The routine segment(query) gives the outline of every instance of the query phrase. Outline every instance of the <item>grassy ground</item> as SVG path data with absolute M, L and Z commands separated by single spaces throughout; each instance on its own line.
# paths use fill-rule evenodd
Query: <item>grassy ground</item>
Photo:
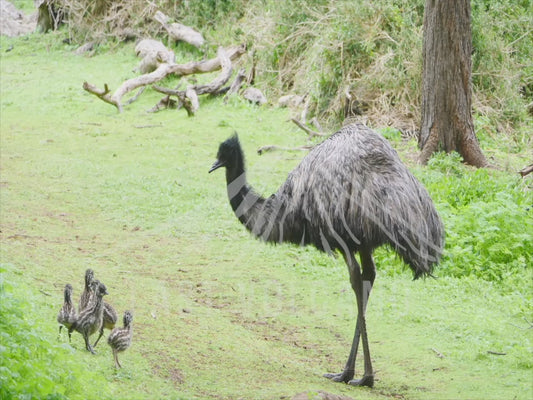
M 343 262 L 311 250 L 288 246 L 268 246 L 251 238 L 233 216 L 227 199 L 223 173 L 207 174 L 220 141 L 238 130 L 247 155 L 249 179 L 260 193 L 273 193 L 303 154 L 273 153 L 259 157 L 254 150 L 263 144 L 302 145 L 304 135 L 287 122 L 286 111 L 253 107 L 235 100 L 225 107 L 219 99 L 203 99 L 197 117 L 188 118 L 183 110 L 145 114 L 159 99 L 156 93 L 146 93 L 122 114 L 82 90 L 83 80 L 113 88 L 130 76 L 135 63 L 131 46 L 91 58 L 77 56 L 56 45 L 46 46 L 35 40 L 1 40 L 1 114 L 0 251 L 3 280 L 10 283 L 13 296 L 29 303 L 24 314 L 14 316 L 27 322 L 44 343 L 66 353 L 76 371 L 98 376 L 101 381 L 97 389 L 88 385 L 66 397 L 91 398 L 270 399 L 289 398 L 298 392 L 322 390 L 361 399 L 532 399 L 532 331 L 524 316 L 531 316 L 531 293 L 500 286 L 472 276 L 464 278 L 445 277 L 413 282 L 407 272 L 379 275 L 370 302 L 368 316 L 370 343 L 377 381 L 374 389 L 354 388 L 326 381 L 321 373 L 340 371 L 347 357 L 355 321 L 355 301 Z M 128 308 L 134 312 L 134 339 L 131 349 L 121 356 L 123 370 L 114 371 L 111 352 L 103 341 L 95 357 L 84 350 L 82 336 L 75 334 L 71 345 L 56 346 L 57 326 L 55 320 L 65 283 L 72 283 L 78 299 L 85 269 L 91 267 L 108 288 L 108 300 L 121 313 Z M 61 367 L 48 355 L 52 369 Z

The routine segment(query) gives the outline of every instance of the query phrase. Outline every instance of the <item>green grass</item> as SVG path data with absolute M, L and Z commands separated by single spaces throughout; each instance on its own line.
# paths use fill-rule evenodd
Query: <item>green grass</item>
M 0 380 L 2 398 L 92 398 L 132 399 L 155 398 L 188 399 L 286 399 L 299 392 L 323 390 L 360 399 L 451 399 L 531 399 L 532 341 L 531 246 L 531 211 L 520 213 L 531 200 L 531 189 L 517 181 L 514 172 L 483 172 L 457 166 L 457 160 L 440 156 L 426 169 L 413 168 L 432 194 L 447 227 L 448 243 L 438 279 L 415 281 L 392 254 L 384 250 L 376 255 L 379 273 L 368 310 L 369 336 L 377 380 L 374 390 L 354 388 L 324 380 L 322 373 L 340 371 L 348 354 L 355 321 L 355 301 L 342 260 L 326 256 L 310 248 L 266 245 L 251 238 L 231 213 L 222 173 L 206 174 L 216 155 L 218 143 L 237 130 L 246 151 L 250 182 L 265 195 L 275 191 L 303 155 L 299 153 L 271 153 L 259 157 L 254 151 L 263 144 L 301 145 L 305 139 L 283 110 L 253 107 L 236 99 L 225 106 L 220 99 L 202 99 L 198 116 L 188 119 L 184 110 L 145 114 L 161 97 L 149 90 L 121 114 L 80 88 L 84 80 L 116 88 L 136 63 L 131 45 L 91 58 L 75 56 L 48 36 L 46 40 L 1 38 L 0 179 L 1 344 L 3 372 L 24 374 L 22 380 Z M 85 268 L 92 268 L 109 289 L 107 300 L 121 313 L 128 308 L 134 312 L 133 346 L 120 357 L 123 369 L 115 372 L 111 353 L 104 340 L 94 356 L 85 351 L 81 335 L 74 334 L 71 347 L 64 336 L 58 343 L 56 315 L 61 305 L 64 284 L 73 283 L 75 299 L 80 295 Z M 512 252 L 511 259 L 496 259 L 488 249 L 495 243 L 474 240 L 491 236 L 488 226 L 502 226 L 503 250 Z M 480 262 L 492 272 L 513 264 L 508 276 L 491 276 L 474 263 Z M 517 241 L 522 247 L 505 249 Z M 3 52 L 12 43 L 13 51 Z

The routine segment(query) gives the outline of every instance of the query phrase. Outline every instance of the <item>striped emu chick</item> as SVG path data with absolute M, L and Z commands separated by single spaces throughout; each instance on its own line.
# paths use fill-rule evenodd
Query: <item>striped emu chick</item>
M 91 285 L 94 280 L 94 273 L 92 269 L 87 269 L 85 273 L 85 285 L 84 290 L 81 295 L 78 307 L 78 313 L 85 309 L 89 304 L 95 292 L 91 289 Z
M 131 311 L 125 311 L 123 318 L 123 328 L 114 328 L 108 338 L 108 343 L 112 348 L 115 364 L 115 368 L 121 368 L 118 358 L 118 353 L 126 350 L 131 345 L 132 335 L 132 323 L 133 317 Z
M 76 310 L 72 302 L 72 293 L 73 289 L 70 284 L 66 284 L 64 290 L 64 303 L 57 316 L 57 320 L 60 325 L 59 328 L 58 340 L 61 333 L 63 326 L 69 330 L 72 325 L 77 319 L 77 315 Z M 70 330 L 68 334 L 69 338 L 69 343 L 71 340 L 71 334 Z
M 94 280 L 91 286 L 95 294 L 95 302 L 89 302 L 89 305 L 85 309 L 81 311 L 75 323 L 70 327 L 69 332 L 75 330 L 83 336 L 87 350 L 94 354 L 95 353 L 89 341 L 89 337 L 99 330 L 103 323 L 103 315 L 104 307 L 103 296 L 108 294 L 105 285 L 96 280 Z
M 117 314 L 114 308 L 108 303 L 104 301 L 103 322 L 101 327 L 99 336 L 93 345 L 93 349 L 97 345 L 104 332 L 104 328 L 110 330 L 114 330 L 117 320 Z

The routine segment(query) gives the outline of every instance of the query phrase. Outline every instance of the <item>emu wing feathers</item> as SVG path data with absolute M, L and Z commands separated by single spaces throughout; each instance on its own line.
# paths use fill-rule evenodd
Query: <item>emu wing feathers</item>
M 444 231 L 442 223 L 426 190 L 407 169 L 386 139 L 361 123 L 345 127 L 314 148 L 291 173 L 275 195 L 267 199 L 263 199 L 249 189 L 245 214 L 242 221 L 255 235 L 265 240 L 277 242 L 287 241 L 304 245 L 312 244 L 322 251 L 332 252 L 336 250 L 355 252 L 362 247 L 372 249 L 384 244 L 389 244 L 413 270 L 415 278 L 431 273 L 433 265 L 439 261 L 444 241 Z

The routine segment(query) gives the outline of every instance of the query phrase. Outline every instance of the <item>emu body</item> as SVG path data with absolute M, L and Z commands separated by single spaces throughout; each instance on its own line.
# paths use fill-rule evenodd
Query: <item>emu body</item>
M 108 343 L 112 350 L 115 364 L 115 368 L 121 368 L 121 365 L 118 359 L 118 353 L 124 351 L 130 347 L 132 339 L 132 323 L 133 317 L 131 311 L 125 311 L 123 318 L 123 327 L 119 328 L 119 327 L 113 329 L 108 338 Z
M 84 276 L 84 289 L 80 297 L 78 308 L 78 313 L 85 309 L 89 304 L 94 294 L 91 288 L 91 285 L 94 279 L 94 273 L 92 269 L 87 269 Z
M 261 197 L 247 184 L 243 152 L 236 135 L 220 145 L 216 161 L 209 172 L 225 166 L 228 197 L 233 211 L 241 223 L 256 236 L 266 241 L 279 243 L 288 242 L 303 245 L 312 245 L 324 252 L 341 252 L 348 267 L 351 285 L 357 300 L 358 314 L 355 333 L 348 360 L 342 373 L 324 375 L 333 380 L 358 385 L 373 386 L 374 381 L 366 331 L 365 312 L 367 302 L 376 274 L 372 253 L 375 248 L 385 244 L 391 246 L 412 270 L 415 278 L 429 274 L 440 259 L 444 242 L 444 228 L 431 199 L 425 189 L 407 169 L 385 138 L 360 123 L 345 127 L 314 148 L 288 176 L 277 192 L 268 198 Z M 354 380 L 354 369 L 360 337 L 362 338 L 364 357 L 364 377 L 360 380 Z M 357 252 L 360 256 L 361 267 L 354 256 Z
M 89 341 L 89 337 L 100 329 L 103 323 L 103 311 L 104 307 L 103 296 L 108 294 L 105 285 L 94 279 L 90 286 L 95 295 L 95 301 L 89 303 L 85 309 L 81 312 L 76 320 L 69 329 L 69 335 L 74 329 L 83 336 L 87 350 L 94 354 L 96 354 Z
M 58 340 L 63 326 L 68 330 L 77 319 L 77 315 L 76 310 L 72 302 L 72 293 L 73 289 L 70 284 L 66 284 L 64 290 L 64 303 L 57 316 L 57 320 L 59 324 Z M 71 333 L 69 330 L 68 334 L 69 338 L 69 343 L 71 340 Z
M 103 306 L 103 321 L 100 330 L 99 335 L 97 339 L 93 345 L 93 348 L 96 347 L 100 339 L 104 333 L 104 329 L 113 330 L 115 327 L 117 320 L 117 314 L 114 308 L 108 303 L 104 301 Z

